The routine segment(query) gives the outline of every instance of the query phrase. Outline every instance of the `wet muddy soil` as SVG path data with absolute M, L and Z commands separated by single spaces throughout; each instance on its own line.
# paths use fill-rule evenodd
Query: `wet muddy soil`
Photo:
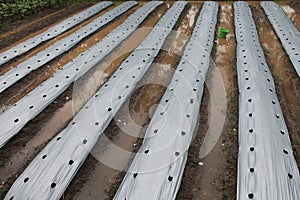
M 10 186 L 17 177 L 26 167 L 30 162 L 49 141 L 65 127 L 72 118 L 74 113 L 75 113 L 80 109 L 83 104 L 75 104 L 72 100 L 74 91 L 73 88 L 79 84 L 77 83 L 73 84 L 61 95 L 40 114 L 27 124 L 19 133 L 19 134 L 5 145 L 0 152 L 0 198 L 3 198 Z M 97 41 L 98 41 L 110 32 L 114 28 L 125 20 L 133 11 L 129 11 L 98 32 L 73 49 L 64 56 L 60 57 L 58 61 L 52 61 L 50 65 L 55 67 L 60 66 L 66 63 L 66 60 L 70 60 L 81 52 L 94 44 L 91 40 L 95 41 L 97 36 Z M 29 84 L 32 84 L 30 77 L 35 78 L 36 74 L 32 73 L 29 76 L 24 78 L 27 79 L 27 87 L 24 87 L 27 92 L 35 88 L 40 83 L 33 82 L 33 86 L 29 88 Z M 40 82 L 46 79 L 51 71 L 47 68 L 48 71 L 44 72 L 43 76 L 39 78 Z M 8 90 L 12 93 L 5 96 L 1 94 L 1 102 L 6 96 L 10 97 L 17 93 L 10 89 Z M 13 99 L 9 99 L 11 103 L 17 101 L 20 97 Z M 103 84 L 104 80 L 98 82 Z M 52 70 L 52 74 L 57 70 Z M 16 92 L 20 88 L 15 88 Z M 19 82 L 15 85 L 21 84 Z M 78 81 L 82 81 L 80 78 Z M 139 8 L 137 7 L 133 9 Z M 26 79 L 24 83 L 26 83 Z
M 291 20 L 298 30 L 300 30 L 300 15 L 299 10 L 300 12 L 299 8 L 297 13 L 297 8 L 295 8 L 291 6 L 285 2 L 284 1 L 282 2 L 277 2 L 277 3 L 281 8 L 289 19 Z
M 207 76 L 199 115 L 200 119 L 198 124 L 198 128 L 193 141 L 189 150 L 188 160 L 177 199 L 234 199 L 236 188 L 236 162 L 238 150 L 237 137 L 237 114 L 238 100 L 236 84 L 235 57 L 235 44 L 232 7 L 230 3 L 221 2 L 219 10 L 219 15 L 216 30 L 222 27 L 230 30 L 225 39 L 219 39 L 215 34 L 215 42 L 212 53 L 211 62 Z
M 112 5 L 80 23 L 78 25 L 71 28 L 54 38 L 49 40 L 42 43 L 36 47 L 9 61 L 1 66 L 0 71 L 0 75 L 4 74 L 6 72 L 15 67 L 22 62 L 26 60 L 43 50 L 49 47 L 58 41 L 68 36 L 76 31 L 89 23 L 105 13 L 109 11 L 119 4 L 121 3 L 117 3 L 113 5 Z M 10 46 L 4 49 L 2 49 L 3 51 L 10 48 L 15 45 L 25 41 L 30 38 L 44 32 L 45 31 L 49 28 L 54 26 L 60 23 L 62 21 L 57 21 L 59 22 L 54 23 L 49 26 L 40 28 L 37 31 L 25 38 L 17 41 Z M 109 25 L 106 25 L 99 29 L 98 31 L 108 26 Z M 113 19 L 116 20 L 122 17 L 122 15 L 117 18 Z M 81 41 L 81 42 L 87 40 L 87 38 L 86 38 Z M 75 48 L 77 46 L 75 45 L 71 50 Z M 92 34 L 92 35 L 97 33 L 97 31 Z M 73 15 L 75 14 L 77 13 L 73 13 Z M 82 46 L 86 46 L 88 45 L 84 45 Z
M 53 137 L 60 131 L 62 130 L 62 127 L 66 126 L 70 119 L 64 117 L 67 113 L 66 109 L 63 108 L 65 104 L 72 95 L 72 86 L 62 95 L 58 98 L 51 104 L 40 114 L 32 120 L 19 132 L 17 136 L 13 138 L 1 149 L 0 154 L 0 198 L 3 199 L 6 193 L 14 181 L 18 176 L 34 158 L 39 152 L 49 141 Z
M 136 152 L 142 143 L 142 138 L 150 121 L 151 115 L 156 107 L 166 88 L 182 53 L 183 48 L 187 41 L 190 30 L 192 25 L 190 18 L 195 16 L 191 13 L 197 8 L 194 7 L 185 9 L 184 13 L 190 13 L 185 17 L 181 18 L 175 27 L 175 31 L 169 35 L 163 47 L 153 64 L 143 78 L 138 84 L 135 91 L 129 100 L 124 104 L 111 123 L 105 133 L 98 142 L 92 153 L 101 162 L 91 158 L 87 158 L 94 162 L 93 172 L 87 173 L 84 166 L 77 175 L 80 177 L 74 181 L 66 192 L 65 198 L 70 199 L 74 191 L 80 185 L 78 179 L 82 179 L 89 174 L 90 179 L 79 189 L 73 199 L 93 199 L 97 198 L 104 199 L 112 199 L 121 182 L 127 168 L 131 162 L 133 157 L 132 153 Z M 164 8 L 163 12 L 156 13 L 158 19 L 167 10 Z M 124 153 L 120 153 L 118 148 L 121 148 Z M 174 44 L 174 38 L 178 40 Z M 101 153 L 99 154 L 99 148 Z M 110 158 L 108 161 L 106 158 Z
M 62 67 L 69 62 L 74 58 L 92 46 L 103 38 L 115 28 L 123 22 L 125 21 L 128 16 L 141 6 L 141 5 L 133 8 L 129 11 L 122 15 L 116 18 L 108 25 L 101 28 L 90 36 L 79 43 L 72 48 L 67 52 L 61 55 L 37 69 L 32 72 L 13 85 L 2 93 L 3 95 L 0 101 L 0 107 L 3 110 L 9 106 L 15 103 L 44 81 L 46 80 Z M 18 65 L 18 64 L 46 48 L 50 46 L 56 41 L 63 38 L 77 30 L 81 26 L 83 26 L 99 16 L 113 8 L 113 6 L 101 12 L 95 16 L 76 27 L 41 46 L 33 50 L 27 55 L 23 56 L 16 61 L 6 67 L 7 69 L 6 71 Z M 0 74 L 4 71 L 0 70 Z
M 210 68 L 207 77 L 199 115 L 198 127 L 188 153 L 188 158 L 181 185 L 176 199 L 180 200 L 193 199 L 236 199 L 236 183 L 238 144 L 238 98 L 235 51 L 236 45 L 234 33 L 232 2 L 220 2 L 217 29 L 226 28 L 230 30 L 225 39 L 215 38 Z M 96 145 L 63 195 L 60 199 L 112 199 L 119 186 L 132 159 L 142 143 L 142 139 L 152 115 L 170 80 L 192 31 L 195 22 L 202 2 L 192 2 L 185 10 L 175 27 L 175 31 L 170 34 L 153 64 L 138 85 L 134 93 L 116 115 Z M 95 91 L 101 87 L 113 73 L 124 59 L 132 52 L 151 30 L 151 29 L 172 3 L 168 2 L 162 6 L 158 7 L 133 34 L 101 62 L 80 79 L 72 85 L 40 114 L 26 125 L 19 134 L 6 144 L 0 152 L 0 198 L 4 198 L 5 194 L 13 182 L 45 145 L 57 134 L 61 131 Z M 268 64 L 274 78 L 276 89 L 288 128 L 295 156 L 299 167 L 300 143 L 299 133 L 300 121 L 300 86 L 297 74 L 280 44 L 258 2 L 251 2 L 253 14 Z M 66 53 L 30 74 L 1 94 L 0 99 L 0 107 L 6 107 L 14 103 L 27 94 L 73 58 L 93 45 L 126 19 L 132 13 L 144 3 L 142 3 L 83 41 Z M 11 32 L 0 33 L 0 45 L 5 37 L 14 42 L 19 42 L 30 34 L 34 35 L 42 27 L 51 26 L 61 20 L 91 5 L 90 3 L 81 3 L 71 7 L 54 10 L 15 22 L 5 22 L 15 27 Z M 55 42 L 53 39 L 1 67 L 0 74 Z M 289 7 L 285 2 L 280 4 L 289 17 L 299 29 L 300 25 L 299 10 L 294 6 Z M 56 39 L 60 39 L 77 30 L 78 25 Z M 115 5 L 97 14 L 101 15 L 116 6 Z M 13 43 L 5 42 L 0 49 L 8 46 Z M 124 153 L 119 153 L 119 148 Z
M 6 47 L 10 46 L 17 41 L 23 39 L 29 35 L 34 33 L 38 30 L 48 26 L 69 17 L 85 9 L 93 4 L 89 2 L 82 3 L 78 3 L 71 5 L 66 4 L 62 4 L 57 6 L 40 11 L 36 14 L 28 16 L 22 19 L 10 18 L 3 21 L 0 27 L 0 52 Z
M 299 15 L 300 13 L 300 1 L 298 0 L 293 0 L 289 2 L 289 4 Z

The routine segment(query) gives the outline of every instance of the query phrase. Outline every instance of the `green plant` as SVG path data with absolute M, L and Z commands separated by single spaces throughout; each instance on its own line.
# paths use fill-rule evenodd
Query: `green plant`
M 1 21 L 6 18 L 15 16 L 19 17 L 23 17 L 31 14 L 36 13 L 40 10 L 60 3 L 64 1 L 60 0 L 15 0 L 17 1 L 11 0 L 0 0 L 0 21 Z

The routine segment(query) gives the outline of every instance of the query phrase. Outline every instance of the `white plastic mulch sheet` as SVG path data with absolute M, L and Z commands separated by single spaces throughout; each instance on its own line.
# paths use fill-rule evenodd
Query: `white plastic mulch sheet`
M 237 199 L 288 199 L 293 200 L 300 199 L 300 182 L 299 171 L 292 150 L 288 132 L 276 93 L 272 76 L 268 68 L 259 40 L 251 11 L 247 3 L 243 2 L 234 2 L 234 9 L 237 46 L 237 65 L 239 94 L 239 145 L 238 168 L 237 191 Z
M 0 93 L 34 70 L 39 68 L 53 59 L 67 51 L 77 44 L 82 40 L 110 22 L 117 17 L 124 13 L 138 3 L 134 1 L 128 1 L 118 6 L 97 18 L 88 24 L 84 26 L 78 30 L 64 38 L 56 42 L 52 45 L 44 50 L 41 51 L 18 65 L 14 68 L 4 74 L 0 76 Z
M 50 28 L 43 32 L 13 47 L 2 53 L 0 53 L 0 65 L 1 65 L 18 56 L 24 53 L 37 46 L 41 43 L 53 38 L 73 27 L 78 24 L 94 15 L 111 5 L 112 5 L 112 2 L 105 1 L 97 4 L 71 17 Z
M 291 21 L 285 14 L 284 11 L 276 4 L 277 3 L 264 1 L 260 3 L 261 6 L 264 10 L 276 33 L 280 40 L 294 67 L 299 77 L 300 77 L 300 33 Z
M 18 178 L 14 183 L 4 199 L 55 199 L 59 199 L 62 194 L 74 176 L 100 136 L 109 124 L 113 117 L 134 90 L 136 84 L 143 76 L 157 55 L 163 43 L 178 19 L 186 4 L 185 2 L 176 2 L 160 20 L 146 38 L 124 62 L 120 66 L 113 76 L 78 113 L 69 125 L 54 138 L 38 155 Z
M 155 1 L 146 4 L 129 17 L 118 27 L 96 44 L 86 51 L 81 54 L 58 71 L 54 75 L 32 91 L 3 113 L 0 116 L 0 147 L 2 147 L 8 140 L 19 132 L 27 123 L 41 112 L 54 100 L 74 82 L 99 62 L 114 49 L 135 30 L 156 7 L 163 3 L 159 1 Z
M 144 141 L 117 192 L 114 199 L 119 200 L 129 199 L 130 200 L 159 200 L 164 199 L 168 200 L 175 199 L 179 188 L 187 157 L 187 152 L 197 124 L 197 120 L 203 92 L 203 87 L 210 60 L 210 55 L 213 44 L 215 27 L 217 20 L 218 4 L 213 2 L 205 2 L 202 9 L 196 24 L 191 38 L 186 47 L 182 58 L 167 90 L 162 98 L 158 107 L 154 114 L 147 130 Z

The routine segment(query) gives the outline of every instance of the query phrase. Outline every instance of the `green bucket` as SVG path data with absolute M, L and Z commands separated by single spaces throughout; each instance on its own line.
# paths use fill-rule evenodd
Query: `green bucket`
M 227 34 L 229 31 L 229 30 L 224 28 L 220 28 L 218 34 L 218 38 L 225 38 Z

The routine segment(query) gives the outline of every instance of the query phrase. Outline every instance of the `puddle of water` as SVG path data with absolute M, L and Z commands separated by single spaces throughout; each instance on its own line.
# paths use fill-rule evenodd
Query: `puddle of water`
M 235 31 L 234 27 L 232 26 L 233 14 L 232 4 L 221 3 L 221 8 L 219 12 L 220 16 L 220 22 L 218 28 L 217 26 L 217 30 L 222 27 L 228 29 L 229 33 L 227 34 L 225 39 L 219 38 L 216 39 L 216 50 L 215 61 L 219 71 L 221 73 L 226 90 L 227 93 L 229 93 L 230 87 L 230 69 L 234 63 L 235 47 L 235 35 L 234 31 Z
M 227 101 L 226 96 L 231 96 L 233 89 L 233 84 L 235 84 L 232 79 L 231 71 L 234 64 L 235 54 L 235 30 L 233 26 L 233 13 L 232 4 L 229 2 L 220 2 L 219 19 L 219 26 L 215 28 L 217 32 L 220 27 L 230 30 L 225 39 L 215 38 L 215 52 L 214 59 L 215 63 L 211 63 L 206 80 L 206 85 L 207 85 L 210 97 L 208 108 L 208 120 L 208 129 L 202 145 L 199 150 L 199 156 L 203 164 L 201 172 L 203 173 L 199 182 L 199 190 L 196 190 L 194 196 L 197 196 L 202 199 L 221 199 L 223 195 L 223 191 L 216 190 L 216 186 L 211 184 L 225 173 L 224 165 L 225 165 L 222 142 L 219 137 L 222 133 L 225 119 L 226 121 Z M 219 187 L 223 186 L 221 183 Z
M 182 21 L 181 24 L 176 31 L 171 33 L 170 36 L 170 37 L 174 37 L 174 33 L 175 34 L 175 38 L 171 41 L 174 41 L 165 47 L 167 48 L 165 49 L 168 53 L 168 58 L 165 59 L 168 60 L 166 61 L 174 59 L 171 57 L 177 56 L 181 56 L 182 54 L 183 48 L 186 43 L 189 39 L 190 36 L 189 35 L 194 24 L 196 19 L 195 18 L 199 10 L 198 6 L 194 5 L 192 5 L 188 12 Z
M 289 18 L 290 18 L 294 17 L 295 11 L 295 10 L 288 5 L 282 5 L 281 7 L 285 13 L 286 13 Z
M 106 81 L 110 74 L 108 74 L 104 72 L 99 70 L 94 73 L 93 74 L 91 77 L 83 78 L 76 82 L 73 87 L 73 92 L 72 96 L 73 98 L 73 108 L 76 114 L 78 108 L 82 107 L 92 96 L 105 81 Z
M 102 139 L 99 146 L 103 150 L 99 159 L 109 160 L 109 165 L 115 166 L 119 169 L 125 169 L 131 157 L 132 147 L 136 141 L 141 132 L 145 132 L 145 126 L 142 126 L 149 122 L 149 119 L 154 109 L 158 100 L 158 96 L 162 94 L 161 90 L 163 89 L 161 85 L 165 85 L 166 76 L 171 76 L 172 63 L 174 63 L 177 58 L 173 53 L 166 57 L 159 59 L 158 64 L 151 66 L 149 70 L 136 88 L 144 88 L 137 95 L 133 95 L 131 100 L 130 100 L 123 106 L 114 119 L 117 125 L 118 125 L 117 136 L 110 141 L 106 139 Z M 115 180 L 118 173 L 118 171 L 108 167 L 104 167 L 102 163 L 98 163 L 87 184 L 75 195 L 75 199 L 93 199 L 97 198 L 103 199 L 107 197 L 105 191 L 115 181 L 117 182 L 122 180 Z M 186 40 L 182 41 L 180 36 L 176 45 L 170 41 L 169 44 L 163 45 L 167 51 L 172 51 L 177 53 L 182 50 L 183 47 Z M 164 10 L 158 13 L 155 20 L 151 19 L 152 27 L 161 15 L 165 12 L 166 8 Z M 189 27 L 182 28 L 181 25 L 179 29 L 180 34 L 185 33 Z M 125 44 L 125 52 L 119 53 L 119 55 L 127 54 L 129 44 Z M 188 23 L 189 17 L 183 23 Z M 107 143 L 110 145 L 103 145 L 103 143 Z M 132 38 L 136 40 L 137 36 Z M 147 35 L 144 33 L 143 38 Z M 194 17 L 190 14 L 190 18 Z
M 195 17 L 198 11 L 198 10 L 197 6 L 193 5 L 192 4 L 191 8 L 188 13 L 187 16 L 189 23 L 189 27 L 192 27 L 193 26 L 195 21 Z
M 78 194 L 74 197 L 71 199 L 78 200 L 89 200 L 102 199 L 106 199 L 107 197 L 105 191 L 109 191 L 107 185 L 111 185 L 115 182 L 114 177 L 117 172 L 109 167 L 105 165 L 98 162 L 91 176 L 88 177 L 89 181 L 83 186 Z M 97 177 L 101 177 L 101 179 L 99 178 Z M 64 199 L 64 197 L 61 198 Z
M 101 85 L 105 82 L 108 76 L 110 76 L 115 69 L 111 67 L 107 69 L 100 64 L 95 72 L 96 73 L 86 73 L 92 76 L 85 76 L 77 81 L 74 85 L 77 86 L 77 90 L 73 90 L 77 93 L 73 94 L 74 99 L 69 101 L 65 104 L 63 108 L 59 109 L 54 115 L 36 135 L 36 136 L 29 141 L 17 154 L 13 155 L 3 168 L 0 169 L 0 181 L 6 182 L 8 178 L 15 174 L 20 169 L 24 168 L 25 164 L 33 158 L 39 151 L 42 145 L 43 146 L 61 130 L 73 117 L 73 113 L 77 112 L 97 89 Z M 118 25 L 121 21 L 126 19 L 128 14 L 121 19 L 111 24 L 111 26 L 107 27 L 102 31 L 96 34 L 97 35 L 90 38 L 87 40 L 88 46 L 93 44 L 91 41 L 97 36 L 99 40 L 103 37 Z M 126 41 L 131 43 L 131 47 L 135 49 L 134 44 L 137 45 L 147 32 L 144 30 L 143 32 L 139 32 L 140 35 L 134 33 L 134 41 Z M 69 60 L 81 51 L 83 51 L 81 45 L 72 52 L 65 56 L 70 56 Z M 54 66 L 60 65 L 64 65 L 67 61 L 60 61 L 65 58 L 61 58 L 59 63 L 55 63 Z M 121 52 L 115 51 L 114 55 L 107 57 L 109 58 L 116 57 Z M 113 65 L 114 68 L 119 65 Z M 47 71 L 48 75 L 53 73 L 48 72 Z M 73 97 L 67 97 L 71 99 Z M 104 72 L 105 68 L 107 70 Z
M 108 131 L 104 131 L 108 134 L 117 135 L 117 137 L 114 137 L 111 142 L 107 137 L 101 137 L 91 153 L 95 157 L 100 161 L 104 162 L 96 162 L 95 168 L 93 172 L 87 172 L 90 174 L 89 179 L 83 186 L 77 194 L 75 194 L 74 199 L 104 199 L 108 197 L 106 192 L 111 184 L 114 183 L 115 179 L 119 172 L 116 168 L 121 170 L 127 167 L 127 164 L 130 158 L 131 158 L 132 146 L 135 142 L 137 138 L 128 135 L 128 133 L 135 135 L 138 137 L 140 130 L 135 121 L 132 120 L 139 119 L 140 123 L 144 123 L 146 122 L 141 122 L 143 118 L 141 118 L 142 113 L 125 113 L 129 109 L 128 105 L 121 108 L 121 109 L 114 118 L 119 128 L 116 130 Z M 89 93 L 91 93 L 91 87 L 86 87 Z M 114 166 L 114 168 L 108 167 L 110 166 Z M 84 95 L 86 96 L 86 91 Z M 94 83 L 94 79 L 92 82 Z
M 168 73 L 168 72 L 171 68 L 171 64 L 162 64 L 158 66 L 162 67 L 161 68 L 161 70 L 159 70 L 158 75 L 159 77 L 160 75 L 160 78 L 164 77 L 165 74 Z
M 79 110 L 89 98 L 86 97 L 92 95 L 92 89 L 96 90 L 99 85 L 103 84 L 108 74 L 99 72 L 95 74 L 95 76 L 90 78 L 82 84 L 79 90 L 76 90 L 76 99 L 67 101 L 63 107 L 57 110 L 57 111 L 53 116 L 44 126 L 32 139 L 7 161 L 4 165 L 0 170 L 0 182 L 6 182 L 11 176 L 15 175 L 18 170 L 22 169 L 27 162 L 34 158 L 43 146 L 55 136 L 62 128 L 66 126 L 69 121 L 73 118 L 73 114 L 78 112 Z M 71 97 L 66 97 L 66 100 L 73 98 Z M 81 99 L 84 97 L 86 99 Z
M 104 131 L 109 135 L 117 135 L 112 139 L 102 135 L 97 143 L 91 153 L 98 161 L 94 170 L 90 175 L 88 181 L 74 197 L 74 199 L 103 199 L 107 198 L 107 191 L 109 190 L 109 186 L 121 180 L 116 180 L 119 171 L 126 170 L 130 159 L 132 156 L 132 150 L 137 138 L 129 135 L 134 135 L 138 136 L 140 132 L 143 127 L 137 125 L 132 120 L 135 116 L 128 113 L 128 108 L 129 107 L 124 106 L 117 114 L 114 119 L 118 127 L 116 131 L 114 128 L 108 128 L 108 131 Z M 127 102 L 127 106 L 128 106 L 129 102 Z
M 233 16 L 232 7 L 232 5 L 226 4 L 222 5 L 221 4 L 221 8 L 220 11 L 221 9 L 220 18 L 220 23 L 228 24 L 230 20 L 230 18 L 228 18 Z
M 106 135 L 108 134 L 117 135 L 110 141 L 105 137 L 101 137 L 95 147 L 92 153 L 95 156 L 100 160 L 107 160 L 109 161 L 108 165 L 113 166 L 118 169 L 125 169 L 132 155 L 132 146 L 136 141 L 142 128 L 140 124 L 146 124 L 148 113 L 143 111 L 139 112 L 132 112 L 128 113 L 130 101 L 128 101 L 121 109 L 114 118 L 114 120 L 118 127 L 117 131 L 114 129 L 110 132 L 106 130 Z M 100 76 L 107 78 L 107 74 L 112 74 L 119 66 L 122 61 L 139 45 L 152 29 L 152 28 L 167 9 L 165 6 L 157 10 L 155 16 L 147 19 L 143 24 L 143 28 L 137 30 L 111 54 L 102 62 L 97 65 L 87 76 L 92 76 L 91 80 L 95 80 L 95 72 L 96 73 L 100 71 L 99 77 Z M 113 183 L 117 182 L 116 178 L 119 172 L 119 171 L 109 167 L 101 162 L 97 162 L 93 172 L 86 172 L 89 176 L 88 180 L 74 196 L 73 199 L 103 199 L 107 198 L 107 191 Z M 93 85 L 86 88 L 89 93 L 95 93 Z M 77 85 L 81 85 L 80 79 Z M 124 153 L 120 153 L 120 149 L 122 149 Z M 96 81 L 91 81 L 94 85 Z M 135 138 L 129 135 L 135 135 Z M 109 126 L 107 130 L 111 130 Z M 85 80 L 86 78 L 81 79 Z M 85 93 L 86 96 L 87 91 Z

